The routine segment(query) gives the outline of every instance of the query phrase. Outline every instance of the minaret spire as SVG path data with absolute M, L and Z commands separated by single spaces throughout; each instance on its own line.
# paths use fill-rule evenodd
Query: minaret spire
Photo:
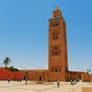
M 58 6 L 56 4 L 56 10 L 59 10 Z
M 57 5 L 53 12 L 53 18 L 62 17 L 62 14 L 59 8 L 58 7 Z

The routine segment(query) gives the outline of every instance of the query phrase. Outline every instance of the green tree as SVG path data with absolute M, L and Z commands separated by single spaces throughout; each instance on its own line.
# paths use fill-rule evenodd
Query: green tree
M 3 62 L 3 63 L 5 66 L 6 68 L 7 66 L 11 61 L 9 57 L 6 57 Z
M 86 70 L 89 75 L 91 71 L 91 70 L 92 69 L 88 69 Z
M 87 69 L 87 74 L 90 75 L 91 71 L 91 69 Z M 90 84 L 90 80 L 89 78 L 89 82 Z
M 6 70 L 11 71 L 18 72 L 19 70 L 18 69 L 13 67 L 13 66 L 9 67 L 5 67 Z
M 78 77 L 78 81 L 79 81 L 83 78 L 82 77 L 80 74 Z

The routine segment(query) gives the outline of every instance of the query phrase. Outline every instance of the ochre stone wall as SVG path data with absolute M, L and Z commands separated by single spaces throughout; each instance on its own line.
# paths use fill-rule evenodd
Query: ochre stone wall
M 29 80 L 41 80 L 45 81 L 43 80 L 48 80 L 48 70 L 29 70 L 24 73 L 24 77 L 25 77 Z M 42 79 L 40 79 L 40 78 L 41 78 Z
M 66 76 L 61 75 L 61 72 L 56 72 L 58 73 L 54 72 L 51 72 L 47 70 L 28 70 L 27 73 L 25 71 L 24 76 L 27 77 L 28 80 L 35 80 L 39 81 L 41 77 L 42 82 L 43 81 L 57 81 L 58 80 L 65 81 L 78 80 L 78 77 L 81 76 L 81 79 L 83 82 L 91 80 L 90 81 L 92 80 L 92 76 L 84 72 L 78 72 L 70 71 L 66 72 Z
M 92 76 L 84 72 L 78 72 L 74 71 L 71 71 L 67 72 L 67 77 L 66 81 L 77 80 L 78 80 L 78 79 L 81 75 L 81 80 L 84 81 L 82 82 L 92 80 Z

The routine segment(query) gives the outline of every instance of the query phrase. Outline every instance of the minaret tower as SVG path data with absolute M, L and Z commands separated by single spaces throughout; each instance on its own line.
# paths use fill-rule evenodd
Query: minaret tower
M 67 49 L 67 45 L 66 30 L 66 25 L 64 19 L 60 10 L 57 6 L 56 8 L 53 12 L 53 17 L 51 18 L 49 18 L 49 64 L 48 62 L 49 66 L 49 72 L 50 72 L 49 76 L 50 80 L 59 80 L 57 79 L 64 81 L 66 80 L 66 73 L 68 70 L 68 64 Z

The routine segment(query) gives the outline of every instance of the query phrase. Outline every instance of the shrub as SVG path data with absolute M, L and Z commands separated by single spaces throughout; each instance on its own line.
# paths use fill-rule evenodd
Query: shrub
M 4 68 L 9 71 L 18 72 L 19 70 L 18 69 L 13 67 L 13 66 L 9 67 Z

